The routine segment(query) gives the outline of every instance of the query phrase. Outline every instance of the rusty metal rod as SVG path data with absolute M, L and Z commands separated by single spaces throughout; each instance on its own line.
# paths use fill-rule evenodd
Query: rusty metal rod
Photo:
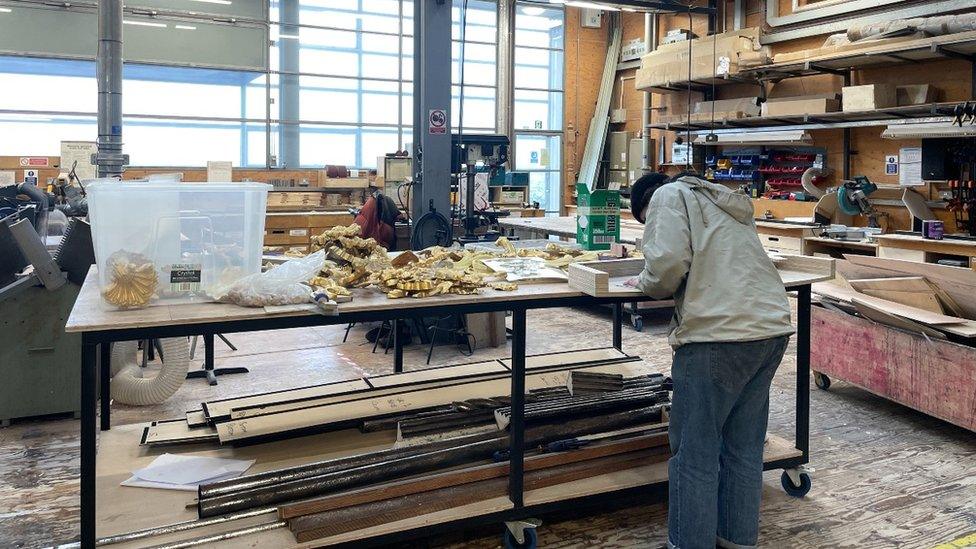
M 200 499 L 198 503 L 199 516 L 204 518 L 282 502 L 312 497 L 381 481 L 387 481 L 413 474 L 427 472 L 450 466 L 489 458 L 493 452 L 506 449 L 509 442 L 508 436 L 497 436 L 457 446 L 457 441 L 485 436 L 452 438 L 454 446 L 442 447 L 436 443 L 418 446 L 413 449 L 427 452 L 395 457 L 382 461 L 372 461 L 365 465 L 348 467 L 313 477 L 256 488 L 239 490 L 222 496 Z M 529 447 L 571 437 L 618 429 L 625 426 L 649 422 L 661 418 L 662 404 L 617 413 L 571 420 L 559 425 L 544 425 L 526 429 L 525 445 Z M 278 471 L 279 476 L 288 477 L 288 470 Z

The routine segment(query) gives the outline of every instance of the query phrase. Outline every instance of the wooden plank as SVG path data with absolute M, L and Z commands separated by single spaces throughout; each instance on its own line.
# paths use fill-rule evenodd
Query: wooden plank
M 859 279 L 848 279 L 848 281 L 853 288 L 862 292 L 866 290 L 917 292 L 932 291 L 924 277 L 916 276 L 909 276 L 907 277 L 875 278 Z
M 456 401 L 505 395 L 510 393 L 511 385 L 508 378 L 504 378 L 454 385 L 449 392 L 441 389 L 426 389 L 397 393 L 395 398 L 381 397 L 368 398 L 336 404 L 309 407 L 217 423 L 216 427 L 221 444 L 306 430 L 326 430 L 361 422 L 364 418 L 379 417 L 435 407 Z M 526 390 L 566 386 L 571 367 L 567 369 L 527 375 L 525 379 Z M 625 363 L 580 368 L 587 371 L 619 373 L 629 377 L 651 373 L 650 367 L 642 362 Z
M 944 312 L 942 305 L 934 292 L 930 291 L 926 292 L 910 291 L 882 290 L 867 289 L 862 291 L 862 293 L 869 296 L 890 301 L 904 305 L 917 308 L 937 314 L 943 314 Z
M 811 368 L 836 379 L 849 382 L 875 394 L 972 431 L 976 431 L 976 353 L 976 348 L 945 341 L 932 341 L 920 336 L 894 330 L 845 314 L 814 307 L 812 313 L 811 336 Z
M 207 424 L 207 420 L 205 412 L 201 409 L 186 412 L 186 419 L 188 427 L 192 428 L 204 426 Z
M 503 462 L 451 471 L 388 483 L 281 506 L 278 510 L 279 519 L 287 519 L 377 501 L 399 497 L 508 475 L 509 463 Z M 600 444 L 566 452 L 551 453 L 525 457 L 524 470 L 529 471 L 661 446 L 668 443 L 667 433 L 659 433 Z M 664 424 L 646 428 L 662 427 Z
M 921 333 L 933 338 L 942 339 L 947 339 L 944 333 L 925 325 L 893 314 L 880 308 L 875 307 L 867 303 L 860 302 L 855 298 L 852 302 L 859 314 L 864 317 L 878 323 L 914 333 Z
M 498 361 L 488 361 L 483 363 L 450 367 L 443 367 L 386 376 L 381 376 L 378 388 L 373 382 L 367 381 L 375 388 L 341 395 L 324 395 L 320 397 L 311 397 L 291 398 L 285 393 L 277 400 L 267 403 L 234 406 L 230 413 L 230 419 L 238 419 L 326 405 L 330 405 L 381 396 L 390 396 L 410 391 L 440 388 L 450 391 L 450 387 L 481 380 L 509 379 L 509 369 Z M 527 367 L 527 371 L 581 366 L 579 362 L 565 361 L 561 364 L 553 364 L 544 358 L 533 360 L 533 367 Z M 493 365 L 490 371 L 484 368 L 485 364 Z M 634 357 L 626 357 L 631 361 L 639 361 Z
M 976 273 L 972 269 L 934 264 L 892 259 L 888 259 L 864 256 L 849 255 L 844 258 L 852 263 L 858 265 L 918 275 L 933 281 L 944 280 L 966 285 L 976 287 Z
M 595 364 L 600 362 L 630 358 L 627 354 L 617 349 L 610 347 L 602 348 L 531 355 L 526 357 L 526 371 L 552 366 L 554 367 L 574 364 L 579 365 Z M 511 359 L 505 359 L 499 361 L 506 367 L 511 369 Z
M 848 255 L 844 256 L 854 268 L 868 268 L 877 273 L 899 273 L 894 276 L 903 276 L 907 274 L 922 276 L 943 290 L 955 304 L 962 317 L 969 319 L 976 319 L 976 272 L 970 269 L 926 263 L 861 256 Z M 866 278 L 862 276 L 857 278 Z
M 177 420 L 156 421 L 152 422 L 143 429 L 140 445 L 155 445 L 204 442 L 212 442 L 218 440 L 217 431 L 208 426 L 190 429 L 186 419 L 175 419 Z
M 926 324 L 938 326 L 957 325 L 962 325 L 968 322 L 965 319 L 934 313 L 917 308 L 890 301 L 861 294 L 854 297 L 851 302 L 865 304 L 873 308 Z
M 216 421 L 229 418 L 232 410 L 236 408 L 274 403 L 284 399 L 292 400 L 306 398 L 320 397 L 324 395 L 334 395 L 349 394 L 369 390 L 371 385 L 360 379 L 358 380 L 343 381 L 296 389 L 286 390 L 205 402 L 202 407 L 210 421 Z

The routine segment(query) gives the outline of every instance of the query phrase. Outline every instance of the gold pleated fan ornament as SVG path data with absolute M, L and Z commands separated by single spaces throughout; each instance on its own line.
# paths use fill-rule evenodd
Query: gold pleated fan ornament
M 123 309 L 136 308 L 147 306 L 152 299 L 156 298 L 156 291 L 159 285 L 155 266 L 149 258 L 142 254 L 120 250 L 109 256 L 105 266 L 109 273 L 109 281 L 106 287 L 102 292 L 102 296 L 105 301 L 115 306 Z

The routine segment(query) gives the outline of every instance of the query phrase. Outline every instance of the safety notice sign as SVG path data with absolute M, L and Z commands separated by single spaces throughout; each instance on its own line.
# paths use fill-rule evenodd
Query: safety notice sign
M 428 126 L 429 134 L 434 135 L 441 134 L 445 134 L 447 130 L 447 116 L 445 110 L 441 109 L 429 109 Z

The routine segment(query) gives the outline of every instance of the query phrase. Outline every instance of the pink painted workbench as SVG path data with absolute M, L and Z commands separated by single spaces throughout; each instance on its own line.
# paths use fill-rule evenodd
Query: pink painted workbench
M 817 385 L 824 389 L 823 375 L 827 376 L 827 388 L 830 378 L 849 382 L 875 394 L 972 431 L 976 431 L 976 348 L 947 341 L 927 338 L 840 312 L 814 307 L 811 320 L 811 368 L 817 375 Z

